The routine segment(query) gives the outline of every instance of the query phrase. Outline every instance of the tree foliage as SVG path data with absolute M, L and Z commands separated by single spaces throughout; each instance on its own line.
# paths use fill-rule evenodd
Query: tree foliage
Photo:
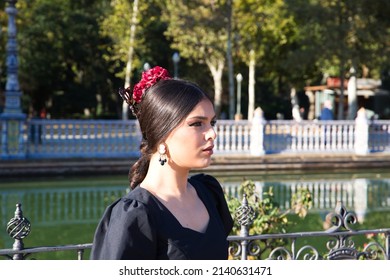
M 21 2 L 19 17 L 21 26 L 18 38 L 20 63 L 20 81 L 23 92 L 31 98 L 30 104 L 34 112 L 49 107 L 49 112 L 53 118 L 60 118 L 78 115 L 83 115 L 89 111 L 92 115 L 97 113 L 93 111 L 96 107 L 96 95 L 101 95 L 104 99 L 110 91 L 109 85 L 107 82 L 109 66 L 99 58 L 107 54 L 107 46 L 109 42 L 109 38 L 100 35 L 99 25 L 101 20 L 104 16 L 103 12 L 106 7 L 104 1 L 37 0 L 30 2 Z
M 390 10 L 389 2 L 385 0 L 372 1 L 366 0 L 359 1 L 349 0 L 344 1 L 338 0 L 304 0 L 294 1 L 286 1 L 298 25 L 299 37 L 297 50 L 289 56 L 289 65 L 295 65 L 299 62 L 304 65 L 309 65 L 310 61 L 325 76 L 339 76 L 341 81 L 349 75 L 349 70 L 352 66 L 358 70 L 358 77 L 380 78 L 380 72 L 389 62 L 389 28 L 390 24 L 388 14 Z M 343 107 L 343 87 L 341 87 L 341 94 L 339 106 L 339 118 L 344 118 Z M 369 75 L 367 69 L 371 70 Z
M 254 50 L 256 61 L 256 106 L 261 106 L 268 118 L 274 118 L 277 112 L 291 112 L 290 88 L 296 88 L 298 92 L 306 85 L 318 84 L 325 75 L 335 75 L 348 79 L 348 70 L 354 64 L 358 70 L 358 77 L 383 78 L 385 84 L 390 78 L 384 74 L 389 72 L 390 2 L 386 0 L 344 0 L 234 0 L 232 12 L 232 38 L 234 70 L 244 76 L 242 88 L 245 93 L 250 50 Z M 89 112 L 89 117 L 101 118 L 106 117 L 116 118 L 121 116 L 121 103 L 117 96 L 117 90 L 124 82 L 129 43 L 130 24 L 133 0 L 19 0 L 17 20 L 19 59 L 19 76 L 23 97 L 24 111 L 37 112 L 45 107 L 53 118 L 88 117 L 84 114 Z M 145 61 L 152 66 L 159 65 L 173 71 L 172 54 L 176 51 L 180 51 L 180 76 L 197 82 L 214 97 L 217 111 L 229 105 L 227 72 L 228 6 L 229 0 L 152 0 L 139 2 L 139 14 L 134 45 L 132 84 L 139 80 Z M 4 89 L 6 74 L 5 64 L 7 29 L 7 18 L 4 1 L 0 3 L 1 43 L 1 81 Z M 243 105 L 248 100 L 244 92 Z
M 289 54 L 294 48 L 297 39 L 298 27 L 284 0 L 271 1 L 267 0 L 241 0 L 235 1 L 234 12 L 234 17 L 236 56 L 238 61 L 242 61 L 248 66 L 250 59 L 250 51 L 253 50 L 255 54 L 256 70 L 256 106 L 260 106 L 264 110 L 267 117 L 271 117 L 269 113 L 271 110 L 275 113 L 280 110 L 286 110 L 283 106 L 284 97 L 287 97 L 287 107 L 289 111 L 290 104 L 289 97 L 290 86 L 302 80 L 304 70 L 298 68 L 303 66 L 299 63 L 290 65 L 286 65 Z
M 171 0 L 166 0 L 163 12 L 163 18 L 168 24 L 165 34 L 172 39 L 172 48 L 179 50 L 181 55 L 198 63 L 207 65 L 212 75 L 214 82 L 214 99 L 217 115 L 219 115 L 222 103 L 222 75 L 225 64 L 227 37 L 227 24 L 226 13 L 227 9 L 225 1 L 215 1 L 199 0 L 193 1 Z

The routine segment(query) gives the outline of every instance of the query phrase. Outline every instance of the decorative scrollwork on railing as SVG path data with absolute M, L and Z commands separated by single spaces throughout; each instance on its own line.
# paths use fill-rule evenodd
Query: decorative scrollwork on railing
M 272 250 L 267 259 L 268 260 L 291 260 L 293 259 L 292 255 L 290 251 L 284 247 L 276 247 L 276 248 Z
M 369 260 L 374 260 L 383 259 L 387 259 L 385 258 L 386 254 L 386 251 L 384 247 L 382 246 L 377 242 L 369 242 L 364 248 L 362 254 L 365 256 L 360 258 L 363 258 Z
M 285 247 L 278 247 L 272 250 L 267 259 L 270 260 L 318 260 L 320 255 L 316 248 L 310 245 L 305 245 L 299 249 L 295 255 L 292 251 L 290 251 Z
M 337 239 L 331 239 L 326 242 L 326 249 L 327 247 L 328 251 L 330 251 L 334 249 L 340 248 L 340 241 Z
M 355 248 L 355 244 L 353 240 L 351 240 L 349 236 L 336 236 L 337 240 L 329 240 L 326 244 L 327 249 L 330 251 L 339 249 L 344 248 Z
M 234 258 L 236 258 L 240 256 L 242 251 L 242 247 L 240 241 L 230 241 L 228 251 L 230 256 Z
M 328 255 L 327 253 L 327 258 L 330 259 L 336 260 L 337 259 L 358 259 L 359 257 L 359 253 L 355 246 L 355 245 L 354 241 L 350 239 L 350 236 L 335 236 L 336 240 L 329 240 L 326 244 L 326 246 L 329 251 Z
M 384 247 L 379 243 L 375 241 L 369 243 L 365 246 L 361 252 L 355 248 L 355 244 L 353 241 L 345 239 L 343 243 L 341 239 L 340 239 L 332 245 L 334 245 L 330 250 L 327 258 L 331 260 L 352 259 L 362 259 L 371 260 L 386 259 L 386 251 Z M 338 245 L 343 244 L 342 247 Z
M 295 259 L 308 260 L 318 260 L 319 258 L 319 253 L 317 250 L 317 249 L 310 245 L 306 245 L 304 246 L 298 250 L 297 254 Z M 302 255 L 302 259 L 301 257 Z
M 354 214 L 350 213 L 341 205 L 338 206 L 336 213 L 331 216 L 334 220 L 334 228 L 323 232 L 280 233 L 270 234 L 249 235 L 249 227 L 253 222 L 256 215 L 252 207 L 248 205 L 246 197 L 244 196 L 241 207 L 238 208 L 235 214 L 239 224 L 241 225 L 241 232 L 239 236 L 228 236 L 229 246 L 229 259 L 243 259 L 292 260 L 310 260 L 327 259 L 331 260 L 352 259 L 368 259 L 366 260 L 390 259 L 389 251 L 390 235 L 390 229 L 358 230 L 353 230 L 347 225 L 358 222 Z M 12 249 L 0 250 L 0 256 L 10 259 L 21 260 L 32 254 L 43 252 L 67 250 L 70 247 L 78 252 L 79 259 L 82 259 L 82 254 L 84 249 L 90 249 L 93 244 L 81 244 L 82 247 L 70 245 L 66 246 L 55 246 L 51 248 L 44 247 L 40 247 L 24 249 L 23 240 L 31 232 L 31 224 L 23 215 L 21 208 L 21 203 L 16 205 L 15 217 L 11 219 L 7 225 L 7 232 L 15 241 Z M 322 244 L 322 238 L 327 238 L 326 246 L 328 251 L 320 255 L 316 248 L 312 246 L 309 242 L 313 238 Z M 368 244 L 363 247 L 362 245 L 357 246 L 352 239 L 358 236 L 366 236 Z M 299 247 L 297 243 L 306 245 Z M 342 228 L 347 230 L 340 230 Z
M 354 260 L 359 258 L 359 253 L 355 248 L 345 247 L 341 247 L 343 248 L 338 248 L 330 251 L 328 255 L 328 259 L 331 260 L 345 260 L 349 259 Z
M 333 225 L 332 227 L 327 230 L 327 232 L 335 232 L 343 230 L 354 231 L 356 231 L 350 225 L 356 224 L 358 221 L 356 214 L 351 212 L 348 212 L 344 206 L 341 202 L 338 202 L 335 211 L 336 212 L 330 213 L 326 216 L 326 219 L 329 223 Z
M 248 255 L 252 257 L 256 258 L 260 257 L 262 251 L 262 247 L 259 243 L 262 241 L 258 240 L 252 240 L 247 243 L 243 243 L 242 241 L 230 241 L 229 246 L 229 256 L 233 258 L 238 258 L 242 255 L 243 249 L 247 249 L 244 251 L 247 253 L 246 258 Z M 245 246 L 244 248 L 242 247 Z
M 261 240 L 251 240 L 247 245 L 248 250 L 248 254 L 251 256 L 255 257 L 260 255 L 262 250 L 261 248 L 260 241 Z

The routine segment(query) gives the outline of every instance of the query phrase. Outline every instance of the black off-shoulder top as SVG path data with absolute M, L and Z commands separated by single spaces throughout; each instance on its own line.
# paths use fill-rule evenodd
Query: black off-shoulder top
M 214 259 L 219 260 L 228 258 L 228 243 L 226 239 L 232 229 L 233 223 L 224 195 L 222 188 L 217 180 L 210 175 L 198 174 L 189 178 L 189 182 L 194 186 L 199 197 L 207 209 L 210 217 L 207 228 L 204 233 L 199 232 L 183 227 L 173 215 L 160 201 L 144 188 L 138 187 L 133 190 L 107 207 L 95 233 L 90 259 L 112 260 L 129 259 L 139 260 L 168 259 L 180 260 L 189 259 L 197 260 L 201 259 L 205 260 Z

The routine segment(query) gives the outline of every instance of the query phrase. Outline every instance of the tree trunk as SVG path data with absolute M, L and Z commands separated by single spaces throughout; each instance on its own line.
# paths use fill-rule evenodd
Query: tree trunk
M 134 42 L 136 26 L 137 22 L 138 8 L 138 0 L 134 0 L 133 7 L 132 20 L 131 18 L 130 36 L 129 41 L 128 58 L 126 67 L 126 71 L 125 82 L 124 87 L 126 88 L 130 86 L 131 77 L 132 65 L 134 49 Z M 128 107 L 127 103 L 123 101 L 122 106 L 122 117 L 123 121 L 128 119 Z
M 234 80 L 234 70 L 232 57 L 231 38 L 231 31 L 232 9 L 232 1 L 230 0 L 228 2 L 228 22 L 227 31 L 228 35 L 227 46 L 227 56 L 228 68 L 229 90 L 229 119 L 234 119 L 235 111 L 234 113 L 235 102 L 234 87 L 235 89 Z
M 222 59 L 213 63 L 207 59 L 206 63 L 208 66 L 212 75 L 214 83 L 214 105 L 217 118 L 219 118 L 221 113 L 222 89 L 222 75 L 225 61 Z
M 250 53 L 249 72 L 248 91 L 248 120 L 250 121 L 252 120 L 255 108 L 255 54 L 254 50 L 251 50 Z

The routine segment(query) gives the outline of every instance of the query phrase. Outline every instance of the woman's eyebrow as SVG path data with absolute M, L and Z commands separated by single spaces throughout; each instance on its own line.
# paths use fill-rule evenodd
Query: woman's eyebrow
M 187 118 L 190 120 L 195 119 L 202 120 L 206 120 L 209 118 L 205 116 L 195 116 Z M 213 120 L 217 119 L 216 118 L 216 116 L 214 116 L 210 119 Z

